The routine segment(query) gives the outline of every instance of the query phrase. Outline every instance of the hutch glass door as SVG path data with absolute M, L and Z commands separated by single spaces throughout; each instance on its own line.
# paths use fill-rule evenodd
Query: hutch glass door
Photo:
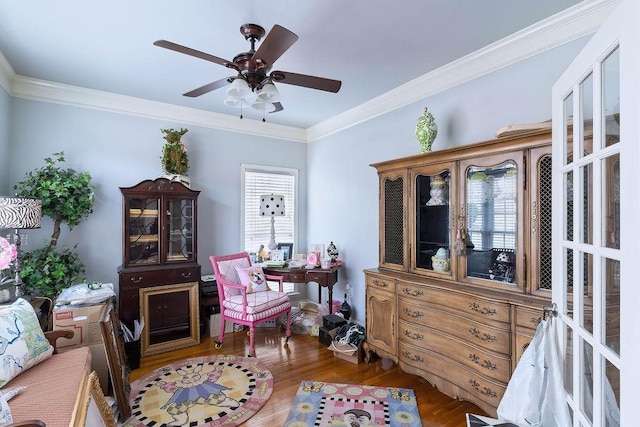
M 129 215 L 128 244 L 128 259 L 126 263 L 129 265 L 139 265 L 160 264 L 159 249 L 159 199 L 155 198 L 130 199 L 128 208 L 125 213 Z

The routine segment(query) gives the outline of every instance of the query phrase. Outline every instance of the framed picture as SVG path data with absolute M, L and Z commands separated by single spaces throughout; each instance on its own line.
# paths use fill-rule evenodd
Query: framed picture
M 285 259 L 284 255 L 284 251 L 281 249 L 276 249 L 271 251 L 271 256 L 270 261 L 277 262 L 283 262 Z
M 293 243 L 278 243 L 277 248 L 283 251 L 283 256 L 284 260 L 289 260 L 292 258 L 293 250 Z

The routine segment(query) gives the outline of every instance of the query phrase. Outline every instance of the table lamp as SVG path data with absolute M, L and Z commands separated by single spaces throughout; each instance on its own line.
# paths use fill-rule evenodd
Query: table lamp
M 23 297 L 22 282 L 20 275 L 21 268 L 20 259 L 20 255 L 21 237 L 19 231 L 22 229 L 35 229 L 41 227 L 42 207 L 41 199 L 22 197 L 0 196 L 0 228 L 14 229 L 14 233 L 13 242 L 16 247 L 17 256 L 14 262 L 14 272 L 15 278 L 14 282 L 15 288 L 15 298 Z
M 275 250 L 277 246 L 275 239 L 275 231 L 274 222 L 276 216 L 285 216 L 285 204 L 283 195 L 277 195 L 272 194 L 268 195 L 264 195 L 260 196 L 260 216 L 265 217 L 271 217 L 271 222 L 270 241 L 267 247 L 271 250 Z

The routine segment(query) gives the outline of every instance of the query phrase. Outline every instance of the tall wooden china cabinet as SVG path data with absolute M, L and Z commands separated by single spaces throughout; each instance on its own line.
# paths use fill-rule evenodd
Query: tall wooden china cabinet
M 197 202 L 199 191 L 192 190 L 180 183 L 160 178 L 155 180 L 145 180 L 134 186 L 120 188 L 123 196 L 123 262 L 119 269 L 118 313 L 121 320 L 131 328 L 136 320 L 143 319 L 145 324 L 141 338 L 142 356 L 196 344 L 200 341 L 198 294 L 201 268 L 197 261 Z
M 366 289 L 366 352 L 368 358 L 374 353 L 396 361 L 402 370 L 422 376 L 447 395 L 471 401 L 493 416 L 516 364 L 532 337 L 551 298 L 551 131 L 544 130 L 373 164 L 379 174 L 379 267 L 365 271 Z

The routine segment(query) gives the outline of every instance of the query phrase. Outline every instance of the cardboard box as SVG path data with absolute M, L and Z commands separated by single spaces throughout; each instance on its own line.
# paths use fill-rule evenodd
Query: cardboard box
M 344 346 L 333 341 L 329 347 L 334 353 L 334 357 L 347 361 L 354 364 L 358 364 L 363 361 L 362 340 L 359 344 L 357 349 L 354 349 L 348 345 Z
M 63 338 L 58 339 L 57 346 L 60 351 L 81 346 L 89 346 L 97 344 L 102 345 L 102 336 L 100 323 L 111 303 L 103 303 L 103 304 L 87 306 L 68 306 L 54 307 L 53 312 L 53 330 L 72 330 L 74 334 L 73 338 L 69 339 Z
M 210 315 L 208 324 L 209 336 L 217 338 L 220 332 L 220 318 L 221 314 L 213 314 Z M 225 333 L 229 333 L 233 332 L 233 322 L 227 320 L 225 323 Z

